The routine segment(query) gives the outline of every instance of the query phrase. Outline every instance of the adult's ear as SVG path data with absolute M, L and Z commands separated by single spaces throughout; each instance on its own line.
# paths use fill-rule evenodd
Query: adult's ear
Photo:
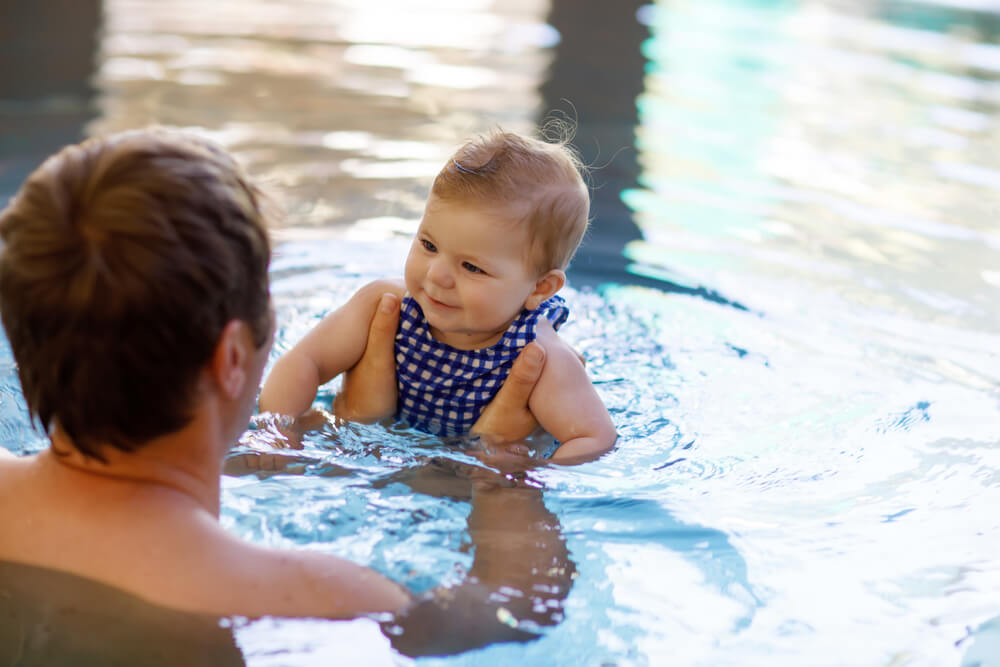
M 249 361 L 253 353 L 253 338 L 248 325 L 240 320 L 230 320 L 221 333 L 210 363 L 211 376 L 219 390 L 228 398 L 234 399 L 240 396 L 248 379 Z
M 564 286 L 566 281 L 565 273 L 561 270 L 553 269 L 541 276 L 536 282 L 535 289 L 528 297 L 525 304 L 525 308 L 529 310 L 534 310 L 543 302 L 552 296 Z

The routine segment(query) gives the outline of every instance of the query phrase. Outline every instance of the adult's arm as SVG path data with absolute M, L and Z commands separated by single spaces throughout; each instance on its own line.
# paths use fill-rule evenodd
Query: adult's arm
M 523 642 L 538 638 L 540 628 L 557 624 L 563 620 L 563 604 L 573 584 L 575 569 L 557 516 L 545 507 L 542 490 L 530 484 L 512 483 L 504 474 L 481 470 L 473 483 L 468 529 L 474 548 L 474 561 L 464 581 L 453 587 L 435 589 L 412 604 L 382 626 L 398 651 L 411 656 L 444 655 L 479 648 L 492 643 L 514 641 Z

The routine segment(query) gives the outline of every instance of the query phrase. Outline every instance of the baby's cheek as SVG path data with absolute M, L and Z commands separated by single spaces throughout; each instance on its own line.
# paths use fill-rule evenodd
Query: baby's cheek
M 415 292 L 415 288 L 419 287 L 420 279 L 420 272 L 416 262 L 412 262 L 408 259 L 404 269 L 404 281 L 407 291 L 412 294 Z

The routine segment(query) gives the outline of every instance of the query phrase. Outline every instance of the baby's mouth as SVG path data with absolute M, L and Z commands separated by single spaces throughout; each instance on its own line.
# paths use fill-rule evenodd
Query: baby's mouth
M 425 293 L 426 298 L 432 306 L 443 309 L 452 309 L 457 308 L 457 306 L 453 306 L 437 300 Z

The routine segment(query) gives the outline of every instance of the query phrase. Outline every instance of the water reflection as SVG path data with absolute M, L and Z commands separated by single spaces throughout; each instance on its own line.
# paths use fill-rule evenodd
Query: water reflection
M 671 303 L 671 317 L 682 319 L 672 353 L 678 376 L 677 411 L 699 425 L 695 443 L 670 470 L 694 483 L 673 490 L 687 499 L 681 517 L 713 515 L 712 525 L 739 538 L 751 581 L 764 602 L 746 631 L 731 636 L 734 645 L 708 653 L 718 662 L 738 662 L 766 635 L 772 661 L 790 664 L 827 655 L 837 665 L 914 660 L 918 665 L 954 662 L 966 628 L 995 616 L 995 562 L 985 563 L 981 540 L 996 541 L 996 526 L 970 518 L 996 495 L 997 398 L 1000 381 L 994 275 L 1000 258 L 997 231 L 1000 107 L 995 29 L 997 15 L 921 2 L 717 2 L 661 2 L 641 14 L 650 26 L 648 79 L 639 103 L 640 186 L 624 194 L 644 235 L 625 251 L 650 273 L 667 272 L 690 284 L 711 284 L 761 315 L 727 317 L 695 304 Z M 887 610 L 874 632 L 846 609 Z M 889 617 L 907 619 L 903 636 L 885 636 Z M 837 644 L 845 635 L 868 644 L 866 651 Z M 723 346 L 740 357 L 725 360 Z
M 93 80 L 101 101 L 91 133 L 157 122 L 198 128 L 231 148 L 277 195 L 287 212 L 273 273 L 281 325 L 276 348 L 287 346 L 368 278 L 399 271 L 432 174 L 461 137 L 496 122 L 525 131 L 555 108 L 579 118 L 578 144 L 595 169 L 595 226 L 571 274 L 574 285 L 612 283 L 597 293 L 570 291 L 575 316 L 563 333 L 581 349 L 623 436 L 619 450 L 594 466 L 539 472 L 546 496 L 529 498 L 577 571 L 570 593 L 555 603 L 566 617 L 538 642 L 490 647 L 487 658 L 498 663 L 551 664 L 553 654 L 568 661 L 814 664 L 818 657 L 840 664 L 949 664 L 972 643 L 970 662 L 989 648 L 998 611 L 997 528 L 987 509 L 1000 502 L 998 317 L 1000 164 L 1000 15 L 993 0 L 676 0 L 657 2 L 427 2 L 107 0 Z M 447 498 L 416 492 L 403 480 L 425 443 L 363 430 L 335 433 L 340 450 L 316 448 L 289 474 L 226 480 L 224 520 L 233 531 L 261 542 L 327 549 L 372 565 L 420 591 L 469 572 L 467 484 Z M 3 184 L 17 182 L 26 151 L 48 152 L 32 119 L 54 99 L 26 106 L 5 96 L 0 112 L 21 125 L 3 138 Z M 1 402 L 5 442 L 20 452 L 39 443 L 26 426 L 8 353 Z M 74 133 L 89 116 L 85 90 L 60 115 Z M 97 21 L 96 3 L 80 3 L 81 23 Z M 294 641 L 282 625 L 268 651 Z
M 107 23 L 97 84 L 102 91 L 102 117 L 89 128 L 94 134 L 153 123 L 200 127 L 233 150 L 276 193 L 287 214 L 285 227 L 322 229 L 333 235 L 361 220 L 392 233 L 399 222 L 419 219 L 429 182 L 453 147 L 466 135 L 498 122 L 514 130 L 528 130 L 540 103 L 535 84 L 548 64 L 547 46 L 559 38 L 544 22 L 542 0 L 493 7 L 491 3 L 437 1 L 368 3 L 345 0 L 322 2 L 216 2 L 196 8 L 184 1 L 107 0 Z
M 779 3 L 763 7 L 720 1 L 658 5 L 643 14 L 655 34 L 645 47 L 651 68 L 639 106 L 642 186 L 625 193 L 646 238 L 628 247 L 627 253 L 649 272 L 680 274 L 690 283 L 712 284 L 761 310 L 784 310 L 781 299 L 767 297 L 804 286 L 897 316 L 988 331 L 995 328 L 992 283 L 1000 240 L 993 223 L 1000 192 L 998 115 L 1000 67 L 983 55 L 995 47 L 969 41 L 987 31 L 991 21 L 973 16 L 936 25 L 947 33 L 889 24 L 858 9 L 837 9 L 823 2 Z M 896 2 L 879 6 L 898 18 L 910 17 Z M 983 25 L 982 32 L 959 29 Z
M 621 251 L 628 242 L 642 237 L 629 209 L 620 200 L 620 191 L 635 186 L 640 172 L 636 157 L 634 130 L 637 121 L 635 99 L 642 90 L 645 60 L 639 46 L 649 35 L 649 30 L 635 19 L 643 0 L 630 0 L 612 3 L 581 3 L 570 0 L 553 0 L 547 19 L 562 37 L 553 49 L 554 59 L 540 88 L 544 102 L 541 111 L 561 110 L 577 123 L 576 143 L 584 163 L 592 167 L 592 225 L 571 270 L 571 277 L 580 283 L 595 283 L 618 280 L 625 272 L 626 261 Z

